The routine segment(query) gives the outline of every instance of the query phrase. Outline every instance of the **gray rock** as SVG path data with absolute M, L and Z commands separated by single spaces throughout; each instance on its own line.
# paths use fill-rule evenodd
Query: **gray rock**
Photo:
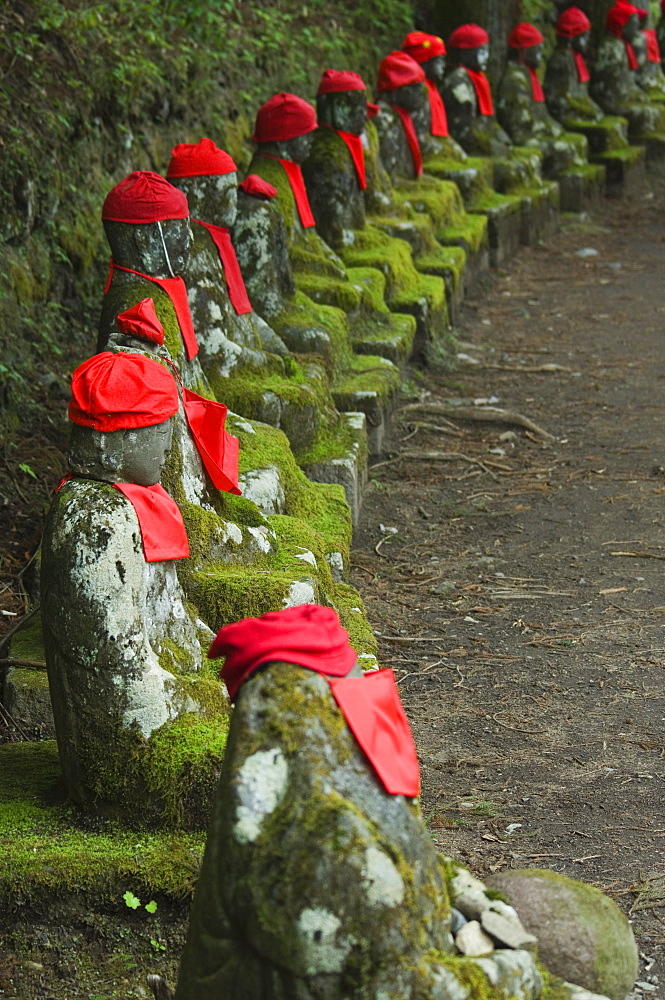
M 459 952 L 466 956 L 481 956 L 491 954 L 494 950 L 494 944 L 492 940 L 483 930 L 476 919 L 466 923 L 457 934 L 455 938 L 455 944 Z
M 491 985 L 505 996 L 517 998 L 517 1000 L 534 1000 L 541 995 L 543 987 L 543 979 L 536 966 L 534 956 L 527 951 L 515 950 L 508 951 L 495 951 L 490 958 L 479 958 L 474 960 L 476 965 L 480 967 L 486 974 Z
M 451 931 L 455 936 L 461 928 L 467 923 L 467 920 L 459 910 L 454 907 L 451 910 Z
M 526 931 L 519 920 L 506 916 L 491 909 L 486 909 L 481 916 L 481 924 L 484 931 L 507 948 L 531 950 L 537 945 L 539 939 Z
M 613 1000 L 622 1000 L 634 985 L 638 968 L 638 952 L 630 925 L 616 905 L 598 889 L 550 871 L 539 870 L 506 871 L 490 877 L 486 882 L 504 893 L 516 909 L 525 928 L 539 938 L 539 958 L 552 973 L 587 990 L 605 995 Z

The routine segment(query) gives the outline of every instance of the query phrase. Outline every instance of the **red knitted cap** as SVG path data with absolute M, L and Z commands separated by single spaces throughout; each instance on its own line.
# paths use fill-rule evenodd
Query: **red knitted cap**
M 281 661 L 306 667 L 331 676 L 346 676 L 356 663 L 358 653 L 350 646 L 348 633 L 342 628 L 337 613 L 330 608 L 312 604 L 305 604 L 279 611 L 269 612 L 258 618 L 248 618 L 225 626 L 219 631 L 208 652 L 210 659 L 225 657 L 225 663 L 220 673 L 228 688 L 229 695 L 232 701 L 243 683 L 260 665 L 269 662 Z
M 221 149 L 209 138 L 203 138 L 196 144 L 180 143 L 172 149 L 171 159 L 167 171 L 167 178 L 176 178 L 211 175 L 222 175 L 237 172 L 237 167 L 230 155 Z
M 446 48 L 442 38 L 438 36 L 419 31 L 414 31 L 405 36 L 402 46 L 402 50 L 411 56 L 417 63 L 422 63 L 437 56 L 446 54 Z
M 316 113 L 311 104 L 296 95 L 282 92 L 275 95 L 260 108 L 257 114 L 253 139 L 257 143 L 277 141 L 287 141 L 301 136 L 315 130 L 317 126 Z
M 179 404 L 178 392 L 173 376 L 158 362 L 140 354 L 103 352 L 94 356 L 77 368 L 72 377 L 72 397 L 69 407 L 69 418 L 75 423 L 104 432 L 145 427 L 163 423 L 177 412 Z
M 255 174 L 249 174 L 239 186 L 240 190 L 247 194 L 262 200 L 269 200 L 275 197 L 278 192 L 276 187 Z
M 149 297 L 142 300 L 136 305 L 118 315 L 116 321 L 119 330 L 123 333 L 156 343 L 160 346 L 164 344 L 165 334 L 164 329 L 156 313 L 153 299 Z
M 422 82 L 425 78 L 425 74 L 421 66 L 409 55 L 405 52 L 399 51 L 394 51 L 382 60 L 379 67 L 377 85 L 377 91 L 392 91 L 404 86 Z
M 533 47 L 544 43 L 544 38 L 541 32 L 534 26 L 526 22 L 517 25 L 510 34 L 508 41 L 508 45 L 512 48 L 517 49 Z
M 556 27 L 556 32 L 558 36 L 565 38 L 575 38 L 590 31 L 592 27 L 590 20 L 580 8 L 572 7 L 564 11 L 559 18 Z
M 617 37 L 622 39 L 622 29 L 633 15 L 639 15 L 639 9 L 631 4 L 622 2 L 618 2 L 609 10 L 606 20 L 606 26 L 607 30 Z
M 336 92 L 355 91 L 362 91 L 367 89 L 366 85 L 361 76 L 353 72 L 347 71 L 339 71 L 332 69 L 326 69 L 322 75 L 317 92 L 317 96 L 323 94 Z
M 188 218 L 190 214 L 186 196 L 159 174 L 149 171 L 134 171 L 110 191 L 104 202 L 102 210 L 102 220 L 136 223 L 150 223 L 167 220 Z
M 449 48 L 462 49 L 468 49 L 477 48 L 489 44 L 489 36 L 486 30 L 475 24 L 466 24 L 457 28 L 451 35 L 448 42 Z

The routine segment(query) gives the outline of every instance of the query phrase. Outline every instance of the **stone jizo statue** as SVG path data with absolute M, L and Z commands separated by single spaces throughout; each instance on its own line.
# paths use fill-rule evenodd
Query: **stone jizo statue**
M 452 940 L 446 872 L 423 822 L 418 805 L 419 780 L 417 755 L 391 670 L 362 675 L 346 634 L 332 609 L 307 605 L 238 622 L 221 630 L 208 655 L 226 658 L 221 675 L 235 704 L 224 763 L 180 969 L 176 1000 L 278 1000 L 366 997 L 405 1000 L 462 996 L 460 976 L 479 972 L 471 959 L 467 969 Z M 486 970 L 498 979 L 501 969 L 510 967 L 510 993 L 534 1000 L 543 985 L 532 955 L 524 951 L 498 951 Z M 514 910 L 502 904 L 525 944 L 536 940 L 524 932 Z M 481 884 L 467 874 L 481 906 L 489 906 Z
M 510 138 L 503 130 L 496 119 L 490 84 L 485 74 L 489 61 L 489 34 L 475 23 L 459 26 L 451 35 L 448 44 L 449 49 L 448 72 L 444 79 L 442 93 L 447 113 L 450 131 L 467 153 L 472 155 L 509 156 L 511 147 Z
M 196 144 L 180 144 L 173 149 L 167 173 L 167 180 L 186 195 L 192 217 L 193 243 L 185 270 L 190 308 L 201 349 L 201 362 L 212 384 L 230 375 L 236 368 L 251 367 L 266 369 L 271 367 L 266 354 L 287 355 L 287 348 L 274 331 L 253 311 L 230 234 L 237 212 L 237 168 L 231 157 L 207 138 Z
M 438 36 L 419 31 L 408 33 L 402 44 L 402 49 L 421 66 L 425 74 L 424 82 L 427 92 L 428 100 L 422 103 L 413 115 L 419 137 L 424 160 L 435 155 L 463 162 L 467 158 L 463 149 L 450 135 L 445 107 L 440 91 L 445 76 L 446 60 L 446 48 L 443 40 Z
M 379 67 L 376 89 L 380 112 L 376 119 L 376 125 L 379 135 L 382 161 L 390 176 L 410 179 L 418 178 L 423 173 L 421 148 L 412 115 L 427 103 L 427 90 L 424 84 L 426 72 L 407 52 L 394 51 L 382 60 Z
M 562 12 L 556 23 L 557 47 L 548 61 L 544 85 L 545 95 L 548 108 L 553 117 L 567 127 L 571 124 L 583 122 L 599 122 L 603 116 L 603 110 L 589 95 L 590 74 L 585 58 L 588 48 L 592 25 L 585 13 L 577 7 L 571 7 Z
M 545 102 L 545 94 L 537 73 L 542 61 L 544 46 L 544 38 L 541 32 L 532 25 L 525 22 L 516 26 L 509 38 L 509 60 L 499 86 L 496 105 L 498 120 L 515 145 L 539 149 L 543 154 L 543 168 L 546 175 L 555 177 L 577 166 L 584 166 L 587 162 L 587 141 L 583 135 L 565 134 L 562 126 L 552 118 Z
M 168 368 L 143 354 L 105 352 L 94 356 L 74 372 L 69 413 L 73 424 L 69 456 L 71 474 L 57 490 L 47 520 L 43 544 L 41 604 L 49 682 L 59 753 L 69 795 L 87 811 L 133 823 L 155 825 L 183 818 L 167 814 L 152 742 L 186 717 L 225 712 L 224 698 L 196 682 L 202 667 L 201 639 L 206 631 L 191 616 L 176 573 L 176 562 L 190 556 L 187 535 L 179 508 L 158 482 L 171 442 L 171 421 L 179 406 L 178 388 Z M 177 799 L 183 790 L 174 789 L 166 798 Z
M 192 386 L 205 382 L 200 365 L 196 358 L 199 348 L 188 302 L 187 289 L 182 276 L 188 261 L 192 240 L 187 198 L 160 175 L 147 171 L 136 171 L 119 183 L 107 196 L 102 211 L 105 232 L 112 252 L 111 266 L 103 301 L 97 349 L 104 350 L 115 327 L 115 317 L 148 296 L 152 297 L 159 317 L 166 331 L 166 346 L 173 360 L 178 364 L 184 382 Z
M 640 33 L 639 9 L 622 0 L 609 10 L 606 21 L 607 32 L 599 47 L 589 92 L 607 114 L 619 115 L 628 119 L 630 137 L 638 140 L 665 136 L 665 107 L 651 100 L 637 82 L 635 75 L 639 65 L 633 45 Z
M 640 27 L 640 32 L 633 41 L 633 47 L 638 63 L 638 67 L 636 71 L 636 80 L 638 84 L 652 99 L 662 101 L 665 97 L 665 75 L 662 69 L 660 47 L 656 31 L 651 25 L 651 13 L 647 10 L 639 9 Z

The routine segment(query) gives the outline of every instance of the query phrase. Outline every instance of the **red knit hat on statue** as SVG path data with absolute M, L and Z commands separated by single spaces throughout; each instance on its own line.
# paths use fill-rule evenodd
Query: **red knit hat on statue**
M 253 140 L 258 143 L 278 141 L 286 141 L 294 139 L 313 131 L 317 128 L 317 120 L 315 111 L 311 104 L 296 95 L 282 92 L 277 94 L 259 108 L 256 119 Z
M 69 407 L 69 417 L 74 423 L 104 432 L 151 426 L 165 422 L 177 412 L 179 404 L 178 392 L 173 376 L 158 362 L 139 354 L 103 352 L 92 357 L 77 368 L 72 377 L 72 397 Z
M 508 40 L 508 44 L 511 48 L 518 49 L 533 47 L 544 43 L 544 38 L 541 32 L 534 26 L 528 23 L 524 22 L 515 27 L 511 33 Z
M 170 178 L 180 178 L 196 176 L 222 175 L 237 172 L 237 167 L 231 156 L 220 148 L 209 138 L 203 138 L 196 144 L 182 143 L 175 146 L 171 152 L 171 157 L 166 176 Z
M 417 63 L 422 63 L 438 56 L 446 54 L 446 48 L 443 40 L 438 36 L 419 31 L 415 31 L 406 35 L 402 45 L 402 50 L 411 56 Z
M 590 21 L 586 14 L 579 8 L 575 7 L 571 7 L 564 11 L 559 18 L 556 27 L 556 32 L 559 37 L 571 39 L 591 31 L 592 26 Z
M 190 214 L 186 196 L 159 174 L 149 171 L 134 171 L 110 191 L 103 204 L 102 213 L 102 220 L 136 223 L 153 223 L 159 221 L 188 218 Z
M 639 9 L 631 4 L 622 2 L 617 2 L 609 11 L 607 15 L 606 24 L 607 30 L 617 37 L 622 39 L 622 30 L 633 15 L 639 15 Z
M 423 82 L 425 78 L 424 70 L 414 59 L 405 52 L 399 51 L 393 51 L 380 63 L 377 84 L 377 91 L 392 91 L 404 86 Z
M 467 24 L 459 27 L 452 33 L 449 39 L 448 44 L 450 48 L 461 49 L 469 49 L 478 48 L 489 44 L 489 36 L 486 30 L 475 24 Z
M 317 96 L 322 94 L 351 91 L 360 91 L 368 89 L 360 74 L 348 71 L 340 71 L 332 69 L 328 69 L 323 72 L 317 92 Z

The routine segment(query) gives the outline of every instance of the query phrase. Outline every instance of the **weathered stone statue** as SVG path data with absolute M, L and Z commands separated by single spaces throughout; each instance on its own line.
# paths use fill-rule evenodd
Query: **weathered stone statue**
M 198 773 L 191 787 L 168 787 L 167 758 L 179 733 L 205 719 L 223 733 L 226 714 L 225 700 L 202 664 L 201 644 L 210 632 L 192 615 L 176 573 L 176 561 L 189 557 L 189 542 L 179 507 L 158 483 L 171 441 L 171 418 L 178 412 L 179 396 L 173 376 L 164 365 L 141 354 L 104 352 L 79 366 L 72 379 L 70 474 L 57 491 L 48 516 L 42 548 L 42 618 L 51 697 L 61 763 L 70 796 L 87 811 L 139 825 L 199 824 L 205 820 L 207 804 L 216 776 L 213 745 L 205 774 Z
M 455 29 L 448 42 L 449 52 L 448 71 L 441 88 L 451 133 L 469 154 L 505 157 L 510 155 L 511 145 L 510 138 L 500 126 L 495 114 L 490 84 L 485 74 L 489 61 L 489 34 L 476 24 L 467 24 Z
M 579 134 L 565 133 L 563 127 L 551 117 L 545 102 L 545 94 L 537 73 L 543 57 L 544 37 L 538 29 L 527 23 L 521 23 L 512 32 L 509 38 L 509 60 L 499 86 L 496 104 L 497 118 L 514 144 L 539 149 L 543 154 L 543 170 L 547 176 L 556 177 L 577 166 L 587 166 L 587 142 L 584 136 Z
M 193 243 L 185 273 L 189 302 L 201 350 L 198 357 L 215 394 L 242 415 L 269 423 L 284 430 L 296 455 L 301 455 L 314 445 L 321 426 L 331 427 L 339 420 L 327 388 L 326 372 L 320 364 L 308 371 L 300 368 L 289 358 L 288 373 L 283 359 L 290 354 L 282 340 L 252 308 L 230 234 L 230 227 L 235 223 L 237 200 L 236 167 L 231 157 L 207 138 L 196 144 L 181 144 L 173 149 L 167 175 L 169 180 L 186 194 L 192 215 Z M 265 393 L 267 379 L 270 383 L 270 394 Z
M 652 26 L 650 11 L 639 9 L 640 31 L 633 41 L 633 47 L 638 63 L 638 67 L 635 74 L 637 83 L 648 95 L 653 100 L 665 101 L 665 75 L 662 68 L 660 47 L 656 31 Z
M 407 52 L 395 51 L 383 59 L 380 65 L 377 83 L 377 100 L 381 109 L 376 121 L 380 141 L 382 162 L 391 177 L 418 179 L 422 173 L 422 152 L 412 115 L 428 102 L 424 70 Z
M 585 13 L 577 7 L 571 7 L 561 13 L 556 25 L 557 47 L 548 61 L 544 85 L 546 101 L 551 114 L 566 127 L 584 122 L 599 122 L 603 116 L 603 110 L 589 95 L 589 85 L 590 75 L 585 58 L 588 47 L 592 25 Z
M 112 252 L 111 267 L 104 296 L 99 329 L 98 350 L 103 350 L 115 328 L 115 317 L 147 297 L 152 297 L 160 320 L 165 329 L 167 350 L 178 365 L 183 382 L 192 388 L 206 383 L 197 356 L 199 348 L 189 307 L 186 286 L 182 276 L 187 264 L 192 239 L 187 198 L 159 175 L 148 171 L 135 171 L 117 185 L 107 196 L 102 211 L 105 232 Z
M 425 74 L 424 81 L 428 98 L 412 114 L 419 140 L 424 161 L 432 156 L 440 156 L 461 162 L 467 159 L 465 152 L 450 134 L 448 126 L 447 115 L 440 91 L 445 74 L 446 62 L 446 48 L 443 40 L 438 36 L 419 31 L 408 33 L 402 44 L 402 51 L 406 53 L 420 65 Z
M 390 670 L 362 676 L 346 634 L 329 608 L 310 606 L 236 623 L 220 632 L 208 655 L 226 657 L 222 673 L 235 704 L 224 764 L 180 968 L 176 1000 L 283 1000 L 325 998 L 407 1000 L 463 997 L 469 990 L 461 987 L 483 968 L 495 986 L 497 1000 L 510 995 L 533 1000 L 543 986 L 533 956 L 524 951 L 498 951 L 480 966 L 454 952 L 446 867 L 434 848 L 418 810 L 418 767 L 413 742 Z M 505 907 L 525 943 L 536 941 L 523 930 L 513 911 Z
M 665 0 L 660 0 L 660 18 L 658 22 L 656 31 L 660 54 L 665 50 Z
M 652 101 L 636 81 L 635 72 L 639 66 L 633 45 L 640 31 L 639 22 L 639 9 L 630 4 L 622 2 L 614 5 L 607 14 L 606 25 L 607 32 L 599 47 L 590 86 L 591 95 L 607 114 L 620 115 L 628 119 L 630 136 L 637 141 L 643 140 L 653 147 L 665 139 L 665 107 Z
M 361 77 L 355 73 L 326 70 L 322 77 L 317 96 L 317 112 L 319 124 L 309 156 L 302 168 L 319 233 L 340 256 L 346 265 L 377 268 L 377 276 L 385 275 L 385 299 L 396 314 L 406 313 L 416 319 L 416 351 L 420 351 L 447 328 L 444 287 L 439 277 L 431 272 L 425 276 L 417 271 L 408 245 L 367 222 L 365 197 L 368 190 L 368 175 L 365 158 L 369 145 L 365 130 L 367 114 L 366 86 Z M 394 337 L 392 350 L 386 346 L 392 360 L 404 360 L 410 355 L 413 345 L 413 326 L 405 316 L 394 315 L 385 327 L 384 338 Z M 440 269 L 450 265 L 443 252 L 440 256 Z M 435 267 L 436 251 L 429 262 Z M 379 108 L 369 105 L 373 115 Z

